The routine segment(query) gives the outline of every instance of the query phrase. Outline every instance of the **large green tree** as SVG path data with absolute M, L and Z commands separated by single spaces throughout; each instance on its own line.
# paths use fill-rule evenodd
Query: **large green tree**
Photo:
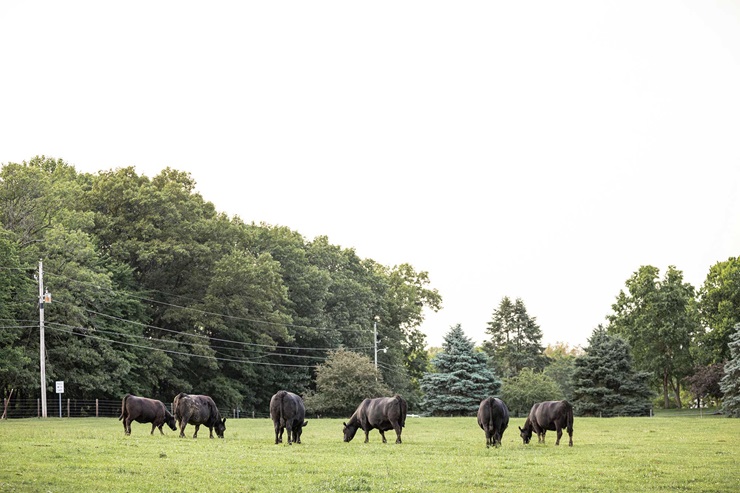
M 510 412 L 513 416 L 526 415 L 529 411 L 534 403 L 551 400 L 559 400 L 564 398 L 563 393 L 558 384 L 551 378 L 544 373 L 535 371 L 530 368 L 523 368 L 518 375 L 504 379 L 502 389 L 502 397 L 507 405 Z
M 628 343 L 619 336 L 608 334 L 606 330 L 599 326 L 592 334 L 589 340 L 589 346 L 584 349 L 585 353 L 576 359 L 573 377 L 573 403 L 576 414 L 588 416 L 640 416 L 649 414 L 652 393 L 648 383 L 649 373 L 635 371 Z
M 483 349 L 488 354 L 497 373 L 505 377 L 511 377 L 516 375 L 524 368 L 530 368 L 541 371 L 547 362 L 543 354 L 544 348 L 541 344 L 542 332 L 534 317 L 530 316 L 522 299 L 517 298 L 513 303 L 509 297 L 504 297 L 493 313 L 492 318 L 485 332 L 491 336 L 490 340 L 484 342 Z
M 608 318 L 609 322 L 608 331 L 613 334 L 620 334 L 630 343 L 637 368 L 650 372 L 662 387 L 665 407 L 670 407 L 669 391 L 672 391 L 677 406 L 681 408 L 681 381 L 693 372 L 693 363 L 691 349 L 693 340 L 700 328 L 694 288 L 683 280 L 683 274 L 673 266 L 669 267 L 661 280 L 657 267 L 643 266 L 626 281 L 626 290 L 621 291 L 612 307 L 613 312 Z
M 699 293 L 699 310 L 705 331 L 698 340 L 702 348 L 699 352 L 700 364 L 722 363 L 730 358 L 729 346 L 730 338 L 734 331 L 734 326 L 740 322 L 740 258 L 732 257 L 725 261 L 717 263 L 710 268 L 704 283 Z
M 547 359 L 547 365 L 543 371 L 545 375 L 555 381 L 558 385 L 564 398 L 568 400 L 572 399 L 572 375 L 575 369 L 575 359 L 584 352 L 580 347 L 571 347 L 564 343 L 559 343 L 554 345 L 548 345 L 545 351 Z
M 465 336 L 460 323 L 450 328 L 444 338 L 443 349 L 430 361 L 436 371 L 426 373 L 421 380 L 421 387 L 425 394 L 424 407 L 430 414 L 447 416 L 456 415 L 475 415 L 481 402 L 486 397 L 497 395 L 501 387 L 501 382 L 487 366 L 485 354 L 476 350 L 473 341 Z
M 365 398 L 373 398 L 389 396 L 392 392 L 383 382 L 382 374 L 375 368 L 372 361 L 366 356 L 342 349 L 338 349 L 330 354 L 326 361 L 318 366 L 316 370 L 316 391 L 308 393 L 305 397 L 305 403 L 308 411 L 316 414 L 328 416 L 350 416 Z
M 25 268 L 20 262 L 17 245 L 9 232 L 0 225 L 0 392 L 5 398 L 14 389 L 31 388 L 38 385 L 38 373 L 33 372 L 38 365 L 38 354 L 34 360 L 27 346 L 29 338 L 39 333 L 35 317 L 31 320 L 27 307 L 36 307 L 32 300 L 36 299 L 38 293 L 31 284 L 30 269 Z

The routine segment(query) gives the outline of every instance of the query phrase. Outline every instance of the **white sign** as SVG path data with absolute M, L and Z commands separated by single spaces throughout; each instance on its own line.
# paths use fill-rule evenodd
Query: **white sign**
M 61 394 L 65 393 L 64 392 L 64 381 L 56 381 L 56 393 Z

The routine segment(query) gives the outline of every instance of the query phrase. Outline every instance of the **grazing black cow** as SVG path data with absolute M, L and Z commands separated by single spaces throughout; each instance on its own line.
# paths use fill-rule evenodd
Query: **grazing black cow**
M 283 430 L 287 428 L 288 444 L 292 446 L 292 442 L 301 443 L 302 428 L 308 424 L 305 420 L 305 409 L 303 401 L 301 397 L 293 393 L 283 390 L 279 390 L 276 394 L 272 396 L 270 403 L 270 416 L 274 423 L 275 435 L 275 444 L 282 443 Z
M 174 416 L 167 410 L 165 404 L 158 400 L 128 394 L 122 398 L 122 411 L 119 420 L 123 420 L 125 435 L 131 435 L 131 422 L 134 421 L 141 423 L 152 423 L 152 427 L 150 435 L 154 433 L 155 428 L 159 428 L 160 433 L 164 436 L 163 429 L 163 425 L 167 424 L 174 432 L 177 428 Z
M 184 430 L 187 424 L 191 424 L 195 425 L 195 430 L 193 438 L 197 438 L 197 436 L 200 425 L 204 425 L 209 428 L 210 434 L 210 438 L 213 438 L 213 431 L 215 430 L 218 437 L 223 439 L 225 428 L 225 424 L 226 418 L 221 418 L 219 411 L 211 397 L 204 395 L 191 395 L 184 393 L 179 393 L 174 400 L 173 407 L 175 416 L 180 428 L 180 437 L 184 437 Z
M 477 415 L 477 420 L 480 427 L 484 430 L 486 437 L 486 447 L 494 446 L 497 447 L 501 446 L 501 440 L 504 432 L 508 426 L 509 418 L 508 408 L 502 400 L 493 397 L 489 397 L 481 401 Z
M 360 427 L 365 433 L 365 443 L 368 443 L 369 430 L 376 428 L 381 434 L 383 443 L 387 443 L 384 432 L 393 429 L 397 436 L 396 444 L 402 443 L 401 438 L 402 429 L 405 425 L 407 410 L 407 402 L 398 393 L 393 397 L 366 399 L 360 404 L 347 423 L 343 423 L 344 427 L 344 442 L 350 442 Z
M 559 445 L 562 434 L 562 430 L 565 428 L 569 436 L 569 446 L 573 445 L 572 437 L 573 431 L 573 410 L 571 404 L 565 400 L 560 401 L 548 401 L 534 404 L 531 409 L 525 423 L 524 428 L 519 427 L 520 431 L 520 435 L 523 440 L 524 444 L 528 444 L 532 436 L 533 431 L 538 435 L 538 443 L 544 443 L 546 430 L 555 430 L 557 433 L 556 445 Z

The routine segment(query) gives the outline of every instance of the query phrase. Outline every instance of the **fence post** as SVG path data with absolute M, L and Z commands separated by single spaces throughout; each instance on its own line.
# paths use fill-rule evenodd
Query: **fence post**
M 96 412 L 95 414 L 96 418 L 99 417 L 99 401 L 96 397 L 95 404 L 96 408 Z
M 41 399 L 37 398 L 37 417 L 41 418 L 40 417 L 40 400 Z
M 68 397 L 67 402 L 67 417 L 70 418 L 70 400 Z

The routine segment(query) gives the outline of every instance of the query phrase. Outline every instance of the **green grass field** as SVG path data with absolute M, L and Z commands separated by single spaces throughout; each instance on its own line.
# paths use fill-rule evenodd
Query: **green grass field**
M 740 420 L 714 417 L 657 417 L 649 418 L 575 418 L 574 447 L 554 446 L 554 432 L 548 432 L 547 444 L 522 445 L 517 428 L 525 419 L 512 417 L 500 449 L 486 449 L 484 435 L 473 418 L 408 418 L 402 444 L 395 445 L 390 431 L 388 444 L 382 444 L 377 430 L 371 432 L 370 443 L 364 444 L 361 430 L 351 443 L 342 443 L 342 420 L 309 419 L 301 445 L 274 445 L 272 425 L 268 419 L 227 420 L 225 439 L 210 439 L 202 428 L 198 439 L 180 439 L 177 432 L 149 435 L 150 425 L 132 423 L 132 436 L 124 436 L 122 423 L 112 418 L 34 419 L 0 421 L 0 491 L 39 492 L 269 492 L 280 491 L 303 492 L 518 492 L 581 491 L 585 492 L 668 491 L 740 492 Z M 190 426 L 185 431 L 192 437 Z

